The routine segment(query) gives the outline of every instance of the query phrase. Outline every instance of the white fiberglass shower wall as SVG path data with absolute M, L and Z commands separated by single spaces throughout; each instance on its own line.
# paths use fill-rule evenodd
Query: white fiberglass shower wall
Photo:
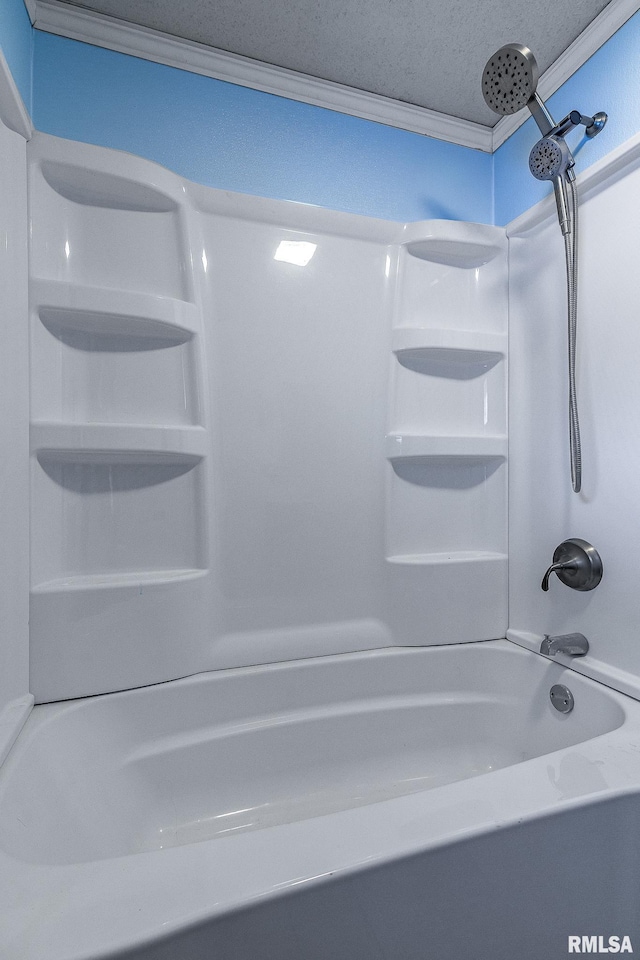
M 640 694 L 640 648 L 638 641 L 637 579 L 634 549 L 640 511 L 637 489 L 638 456 L 640 451 L 638 358 L 640 349 L 635 283 L 638 242 L 637 208 L 640 203 L 639 138 L 635 137 L 581 177 L 577 385 L 581 416 L 584 490 L 577 496 L 571 491 L 568 454 L 566 355 L 566 311 L 562 241 L 552 201 L 539 205 L 510 224 L 510 455 L 510 638 L 537 650 L 543 635 L 582 631 L 590 641 L 589 657 L 571 662 L 572 669 L 584 672 L 638 698 Z M 539 582 L 559 542 L 574 535 L 595 544 L 603 560 L 604 576 L 596 591 L 584 594 L 568 589 L 553 576 L 548 594 L 541 591 Z
M 0 286 L 2 293 L 3 348 L 0 352 L 0 437 L 4 453 L 0 465 L 0 533 L 4 547 L 0 552 L 0 576 L 3 586 L 2 621 L 2 641 L 0 645 L 0 764 L 34 702 L 29 693 L 29 610 L 28 593 L 29 569 L 29 491 L 28 442 L 29 393 L 29 343 L 26 316 L 28 296 L 26 143 L 23 136 L 0 122 L 0 149 L 3 165 L 3 176 L 0 182 L 0 203 L 3 212 L 0 230 Z M 4 80 L 0 63 L 0 89 Z
M 132 156 L 37 134 L 29 145 L 31 224 L 31 508 L 32 512 L 31 677 L 36 700 L 61 699 L 152 683 L 209 669 L 401 644 L 437 644 L 502 637 L 506 629 L 506 237 L 501 228 L 441 221 L 402 225 L 299 205 L 234 195 L 189 184 L 159 166 Z

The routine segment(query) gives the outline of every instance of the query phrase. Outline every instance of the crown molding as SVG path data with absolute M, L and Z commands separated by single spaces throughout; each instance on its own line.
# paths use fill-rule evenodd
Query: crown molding
M 324 80 L 182 39 L 54 0 L 35 0 L 36 14 L 34 25 L 37 29 L 217 79 L 321 107 L 487 152 L 492 150 L 492 132 L 490 127 L 332 82 Z
M 28 14 L 33 26 L 36 18 L 36 0 L 23 0 Z
M 605 8 L 548 69 L 540 78 L 537 91 L 543 101 L 548 99 L 609 39 L 640 9 L 640 0 L 611 0 Z M 530 116 L 529 110 L 521 110 L 517 114 L 504 117 L 493 128 L 492 145 L 491 152 L 495 152 Z
M 0 120 L 10 129 L 23 136 L 26 140 L 30 140 L 33 134 L 33 128 L 30 116 L 25 106 L 4 55 L 0 48 Z

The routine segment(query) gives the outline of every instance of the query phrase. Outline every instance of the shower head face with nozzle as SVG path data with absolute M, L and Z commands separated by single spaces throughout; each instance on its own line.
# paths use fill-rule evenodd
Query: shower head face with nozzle
M 514 114 L 524 107 L 535 94 L 539 77 L 538 65 L 532 52 L 524 45 L 513 43 L 502 47 L 487 61 L 482 78 L 482 92 L 486 103 L 494 112 L 504 115 Z
M 529 169 L 535 178 L 542 181 L 553 180 L 564 175 L 569 167 L 573 166 L 573 158 L 564 140 L 558 137 L 548 136 L 541 139 L 532 147 L 529 157 Z

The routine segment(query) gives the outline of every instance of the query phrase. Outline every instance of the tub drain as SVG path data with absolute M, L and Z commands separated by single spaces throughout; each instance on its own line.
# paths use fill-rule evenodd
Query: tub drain
M 557 684 L 550 689 L 550 699 L 553 706 L 561 713 L 567 713 L 571 712 L 574 706 L 574 698 L 570 690 L 565 685 Z

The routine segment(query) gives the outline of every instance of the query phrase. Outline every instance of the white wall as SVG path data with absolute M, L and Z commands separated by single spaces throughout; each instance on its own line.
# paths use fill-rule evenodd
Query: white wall
M 26 143 L 22 136 L 8 129 L 0 120 L 0 155 L 2 159 L 2 176 L 0 180 L 0 273 L 2 340 L 0 352 L 0 514 L 0 760 L 17 732 L 29 706 L 28 591 L 29 578 L 28 531 L 29 526 L 28 475 L 28 408 L 29 396 L 27 298 L 27 226 Z
M 583 461 L 583 492 L 572 493 L 568 460 L 566 318 L 563 245 L 551 200 L 545 209 L 550 216 L 536 226 L 541 211 L 535 209 L 511 227 L 510 257 L 510 637 L 536 649 L 545 633 L 584 632 L 592 646 L 589 655 L 571 666 L 637 695 L 640 691 L 640 585 L 637 552 L 640 519 L 640 301 L 637 284 L 640 273 L 640 175 L 637 143 L 628 146 L 595 169 L 580 208 L 580 235 L 578 346 L 578 395 L 581 418 Z M 574 592 L 553 576 L 548 594 L 542 591 L 539 583 L 557 545 L 571 535 L 591 541 L 601 555 L 605 569 L 602 583 L 591 593 Z M 602 180 L 608 167 L 612 176 Z

